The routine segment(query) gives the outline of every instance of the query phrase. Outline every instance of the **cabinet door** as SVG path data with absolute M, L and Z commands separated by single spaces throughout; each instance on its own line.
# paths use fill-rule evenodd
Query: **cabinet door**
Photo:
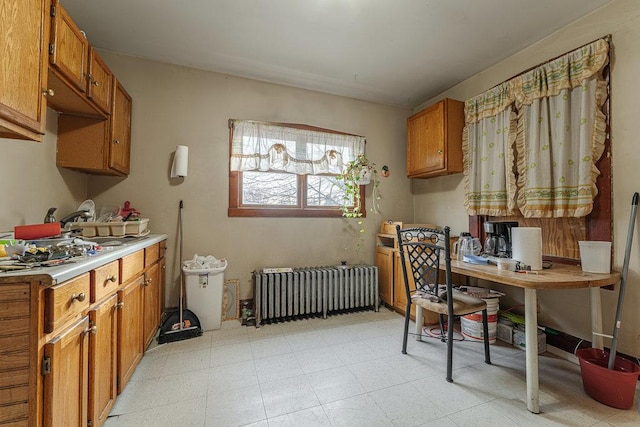
M 393 302 L 393 249 L 389 247 L 376 246 L 375 263 L 378 268 L 379 276 L 378 274 L 379 282 L 379 296 L 385 303 L 391 305 Z
M 60 5 L 59 0 L 52 0 L 52 18 L 51 33 L 50 64 L 63 76 L 67 79 L 68 83 L 72 85 L 79 91 L 83 93 L 86 91 L 87 71 L 87 58 L 89 47 L 88 40 L 73 21 L 64 8 Z
M 411 178 L 429 177 L 463 172 L 462 151 L 462 132 L 464 125 L 464 103 L 456 100 L 445 99 L 408 118 L 407 123 L 407 176 Z
M 95 333 L 90 335 L 89 346 L 89 356 L 90 360 L 89 367 L 89 419 L 94 427 L 99 427 L 104 423 L 117 397 L 117 389 L 116 385 L 117 377 L 117 307 L 118 296 L 114 294 L 98 306 L 89 311 L 89 316 L 92 327 L 95 327 Z
M 143 351 L 143 326 L 142 322 L 143 314 L 143 288 L 144 276 L 141 276 L 135 280 L 118 292 L 118 302 L 121 306 L 118 312 L 118 318 L 117 327 L 119 332 L 117 335 L 117 344 L 118 355 L 117 370 L 118 372 L 117 391 L 119 395 L 124 388 L 142 357 Z
M 158 263 L 157 263 L 145 272 L 144 289 L 144 309 L 143 324 L 144 348 L 146 349 L 153 339 L 157 331 L 160 319 L 159 307 L 160 289 L 160 278 L 159 280 L 160 267 Z
M 89 318 L 85 316 L 70 326 L 44 346 L 44 356 L 43 369 L 45 374 L 43 387 L 44 395 L 44 427 L 71 426 L 87 426 L 88 388 L 88 348 Z
M 109 166 L 110 168 L 123 174 L 128 174 L 130 169 L 131 119 L 132 99 L 120 83 L 114 79 L 114 86 L 113 105 L 111 117 L 111 132 L 110 149 Z
M 94 48 L 90 46 L 89 53 L 89 72 L 87 80 L 87 95 L 105 114 L 111 114 L 112 96 L 113 74 Z
M 0 137 L 27 139 L 42 141 L 46 109 L 46 102 L 43 92 L 47 84 L 47 54 L 46 43 L 49 35 L 44 33 L 48 26 L 48 19 L 45 19 L 45 0 L 3 0 L 0 10 L 0 58 L 3 58 L 0 76 Z

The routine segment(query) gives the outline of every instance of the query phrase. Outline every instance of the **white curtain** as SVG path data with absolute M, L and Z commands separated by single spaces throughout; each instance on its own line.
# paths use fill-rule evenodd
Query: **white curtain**
M 601 71 L 608 59 L 608 44 L 602 39 L 588 45 L 512 79 L 518 112 L 518 131 L 516 140 L 518 181 L 518 206 L 524 217 L 583 217 L 591 212 L 594 198 L 597 194 L 596 179 L 599 173 L 594 163 L 601 157 L 604 150 L 606 123 L 601 108 L 607 97 L 606 83 L 601 77 Z
M 242 120 L 232 120 L 233 134 L 231 146 L 230 171 L 282 171 L 297 174 L 338 174 L 342 173 L 344 165 L 364 152 L 366 138 L 359 136 L 288 127 L 284 125 Z
M 516 179 L 513 170 L 516 115 L 513 111 L 513 100 L 508 83 L 505 83 L 465 102 L 466 123 L 463 135 L 463 143 L 465 182 L 465 206 L 469 215 L 481 215 L 502 216 L 511 215 L 515 206 Z

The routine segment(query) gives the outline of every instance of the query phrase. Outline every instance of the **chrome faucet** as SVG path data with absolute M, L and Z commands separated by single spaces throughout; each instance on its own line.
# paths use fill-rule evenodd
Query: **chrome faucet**
M 72 222 L 80 218 L 88 219 L 92 217 L 92 214 L 87 210 L 81 210 L 72 213 L 66 216 L 59 221 L 60 222 L 62 227 L 64 227 L 67 223 Z

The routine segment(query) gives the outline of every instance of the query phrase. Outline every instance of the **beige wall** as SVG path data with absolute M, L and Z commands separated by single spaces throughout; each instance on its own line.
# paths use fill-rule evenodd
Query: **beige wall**
M 107 177 L 90 177 L 88 195 L 98 204 L 128 200 L 150 220 L 151 231 L 169 234 L 168 278 L 173 282 L 166 303 L 177 305 L 176 280 L 178 273 L 176 258 L 179 199 L 184 201 L 184 257 L 189 258 L 196 254 L 226 257 L 230 263 L 224 278 L 241 280 L 241 298 L 251 295 L 250 272 L 261 267 L 334 265 L 341 261 L 373 263 L 375 233 L 383 219 L 392 218 L 407 221 L 412 219 L 413 207 L 409 181 L 405 176 L 405 122 L 410 110 L 365 102 L 215 73 L 153 62 L 103 51 L 103 57 L 133 97 L 133 122 L 131 174 L 127 179 Z M 228 122 L 230 118 L 301 123 L 363 135 L 367 138 L 367 155 L 380 166 L 389 165 L 391 177 L 381 179 L 381 215 L 370 215 L 366 220 L 366 239 L 361 251 L 354 254 L 353 243 L 356 234 L 342 218 L 316 219 L 290 218 L 227 218 L 228 198 Z M 189 173 L 182 183 L 176 183 L 168 178 L 171 155 L 177 144 L 189 145 Z
M 64 169 L 58 169 L 55 164 L 57 121 L 57 116 L 55 112 L 47 110 L 46 135 L 43 143 L 0 138 L 0 151 L 2 155 L 0 170 L 0 198 L 1 202 L 0 215 L 0 232 L 12 231 L 15 225 L 42 223 L 49 207 L 57 207 L 55 214 L 58 219 L 76 210 L 87 197 L 87 175 Z
M 613 164 L 614 268 L 620 269 L 623 263 L 632 192 L 639 191 L 637 173 L 640 162 L 640 148 L 636 129 L 640 112 L 640 105 L 637 101 L 637 81 L 640 74 L 640 3 L 636 0 L 617 0 L 582 19 L 571 24 L 536 44 L 461 83 L 416 109 L 418 111 L 443 97 L 466 100 L 529 68 L 604 35 L 611 34 L 613 42 L 611 89 L 611 129 Z M 449 223 L 455 231 L 466 230 L 468 226 L 467 217 L 463 209 L 463 185 L 462 174 L 425 181 L 413 181 L 416 222 L 429 221 L 441 224 Z M 540 322 L 550 327 L 590 340 L 588 291 L 539 291 L 541 302 Z M 623 316 L 618 345 L 619 351 L 640 357 L 640 285 L 640 243 L 636 232 L 628 277 Z M 605 332 L 612 333 L 618 292 L 602 291 Z M 521 292 L 507 289 L 509 296 L 505 302 L 509 304 L 523 303 Z

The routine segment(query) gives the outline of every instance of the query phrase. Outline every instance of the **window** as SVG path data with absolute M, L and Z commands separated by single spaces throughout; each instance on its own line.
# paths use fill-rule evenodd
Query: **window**
M 344 165 L 364 152 L 365 138 L 358 136 L 304 125 L 269 123 L 239 120 L 230 120 L 230 170 L 228 215 L 234 217 L 340 217 L 345 192 L 335 177 L 341 173 Z M 364 187 L 361 187 L 361 200 L 364 200 Z

